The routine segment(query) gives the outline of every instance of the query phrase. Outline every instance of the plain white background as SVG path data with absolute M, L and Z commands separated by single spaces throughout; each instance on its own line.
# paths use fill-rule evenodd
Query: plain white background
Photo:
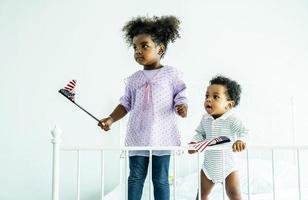
M 162 63 L 174 66 L 183 72 L 188 86 L 189 114 L 187 119 L 179 119 L 183 142 L 186 143 L 191 138 L 203 112 L 203 98 L 208 80 L 217 74 L 222 74 L 237 80 L 243 87 L 242 101 L 238 109 L 251 131 L 251 144 L 307 144 L 307 97 L 308 33 L 308 2 L 304 0 L 241 0 L 229 1 L 225 0 L 205 1 L 198 0 L 146 1 L 102 1 L 98 0 L 82 1 L 65 0 L 61 1 L 35 0 L 19 1 L 0 0 L 0 125 L 0 153 L 0 199 L 10 200 L 25 199 L 51 199 L 52 148 L 50 131 L 56 125 L 63 130 L 62 141 L 64 146 L 121 146 L 118 122 L 107 135 L 97 127 L 96 122 L 56 92 L 72 79 L 77 79 L 77 90 L 76 101 L 99 118 L 108 115 L 117 104 L 124 90 L 124 79 L 132 73 L 142 68 L 133 60 L 133 52 L 124 41 L 121 29 L 125 22 L 138 15 L 177 15 L 182 22 L 181 27 L 182 38 L 171 44 Z M 82 162 L 82 198 L 87 199 L 97 199 L 99 195 L 99 159 L 85 151 Z M 118 164 L 114 163 L 111 156 L 107 159 L 107 175 L 106 192 L 116 184 L 118 177 Z M 61 198 L 70 199 L 75 195 L 68 192 L 75 190 L 74 178 L 61 179 Z M 60 169 L 64 172 L 72 176 L 76 171 L 74 164 L 75 153 L 65 153 L 62 158 L 69 161 Z

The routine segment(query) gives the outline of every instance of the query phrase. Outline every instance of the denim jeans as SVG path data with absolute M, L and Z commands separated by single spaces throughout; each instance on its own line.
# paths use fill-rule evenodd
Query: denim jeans
M 129 159 L 129 163 L 130 173 L 128 179 L 128 200 L 140 200 L 142 196 L 143 187 L 147 174 L 149 161 L 149 157 L 141 156 L 131 156 Z M 170 155 L 165 155 L 163 156 L 152 156 L 152 179 L 154 190 L 154 200 L 170 200 L 170 192 L 168 179 L 169 169 Z

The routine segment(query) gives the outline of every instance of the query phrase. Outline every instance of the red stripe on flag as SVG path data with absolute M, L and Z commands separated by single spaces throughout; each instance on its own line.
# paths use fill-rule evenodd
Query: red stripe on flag
M 70 91 L 70 93 L 73 89 L 74 88 L 64 87 L 64 89 Z
M 195 149 L 198 150 L 201 148 L 202 148 L 202 146 L 209 140 L 204 140 L 200 142 L 199 142 L 195 145 L 194 146 Z
M 193 148 L 199 152 L 201 152 L 205 150 L 205 148 L 215 139 L 208 140 L 210 139 L 207 139 L 201 142 L 196 143 L 193 147 L 195 147 Z
M 70 83 L 66 85 L 68 86 L 67 87 L 75 88 L 74 87 L 76 86 Z
M 64 87 L 68 88 L 73 89 L 74 87 L 75 86 L 67 85 Z
M 208 140 L 210 141 L 206 141 L 203 145 L 199 150 L 199 152 L 203 152 L 208 145 L 212 140 Z
M 70 91 L 74 90 L 74 89 L 76 85 L 76 80 L 72 80 L 63 88 L 66 90 Z
M 194 146 L 195 149 L 198 149 L 201 145 L 202 147 L 203 141 L 196 143 Z
M 206 142 L 204 143 L 199 147 L 201 148 L 197 148 L 199 149 L 196 151 L 201 152 L 206 148 L 207 144 Z
M 71 81 L 67 84 L 70 85 L 75 86 L 77 84 L 75 82 Z

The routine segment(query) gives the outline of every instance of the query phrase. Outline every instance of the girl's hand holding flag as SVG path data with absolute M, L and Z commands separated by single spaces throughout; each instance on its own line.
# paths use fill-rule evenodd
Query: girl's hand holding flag
M 110 128 L 112 124 L 114 121 L 112 117 L 110 115 L 109 117 L 101 119 L 98 124 L 98 126 L 100 126 L 103 130 L 107 131 L 111 129 Z

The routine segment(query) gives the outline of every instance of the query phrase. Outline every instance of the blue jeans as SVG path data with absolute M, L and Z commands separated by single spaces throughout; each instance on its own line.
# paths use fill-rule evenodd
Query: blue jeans
M 143 187 L 147 174 L 149 162 L 149 157 L 141 156 L 131 156 L 129 159 L 129 163 L 130 173 L 128 179 L 128 200 L 140 200 L 142 196 Z M 162 156 L 152 156 L 152 179 L 154 190 L 154 200 L 169 200 L 170 196 L 169 181 L 168 183 L 169 169 L 170 155 L 166 155 Z

